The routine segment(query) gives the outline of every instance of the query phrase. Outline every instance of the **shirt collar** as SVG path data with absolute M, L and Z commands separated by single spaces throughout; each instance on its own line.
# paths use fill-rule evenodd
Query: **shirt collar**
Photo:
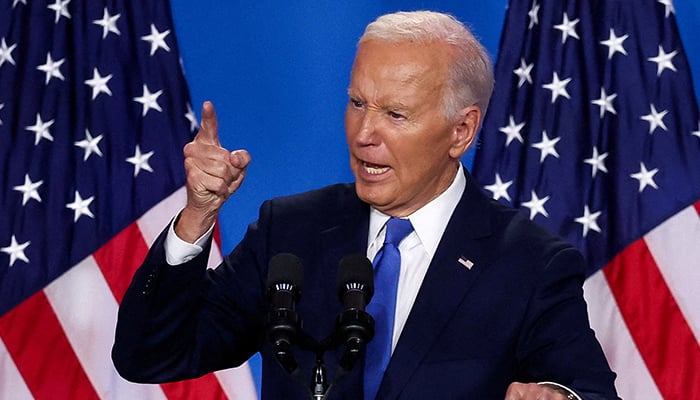
M 452 183 L 445 191 L 436 198 L 408 216 L 418 237 L 431 259 L 432 258 L 440 241 L 449 220 L 461 198 L 466 186 L 466 177 L 463 168 L 460 166 Z M 391 217 L 371 207 L 370 216 L 368 238 L 368 246 L 377 238 L 386 222 Z

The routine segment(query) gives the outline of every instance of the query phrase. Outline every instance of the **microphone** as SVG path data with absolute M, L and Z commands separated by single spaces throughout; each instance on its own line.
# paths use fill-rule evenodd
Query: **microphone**
M 299 334 L 300 326 L 300 320 L 294 308 L 300 297 L 303 278 L 301 259 L 291 253 L 281 253 L 272 257 L 269 263 L 268 276 L 268 296 L 271 306 L 268 318 L 268 339 L 272 345 L 274 354 L 280 363 L 290 374 L 296 370 L 297 364 L 291 351 L 291 347 Z
M 364 254 L 354 254 L 345 257 L 339 262 L 338 275 L 338 295 L 344 309 L 337 319 L 337 331 L 341 341 L 346 345 L 346 352 L 340 361 L 341 367 L 349 371 L 364 351 L 366 343 L 374 337 L 374 319 L 364 310 L 374 294 L 373 266 Z

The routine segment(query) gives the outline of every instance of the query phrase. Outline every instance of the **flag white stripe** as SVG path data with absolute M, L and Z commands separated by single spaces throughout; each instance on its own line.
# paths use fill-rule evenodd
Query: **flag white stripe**
M 694 207 L 690 206 L 676 214 L 650 232 L 645 237 L 645 241 L 667 284 L 697 341 L 700 342 L 700 217 Z
M 631 336 L 618 307 L 604 274 L 602 270 L 597 272 L 586 280 L 584 284 L 584 295 L 587 302 L 591 326 L 602 346 L 612 369 L 617 373 L 616 387 L 621 398 L 626 399 L 664 400 L 647 368 Z
M 172 194 L 153 207 L 137 220 L 138 227 L 147 245 L 150 247 L 156 239 L 169 223 L 172 219 L 184 206 L 186 202 L 186 188 L 183 186 Z
M 118 310 L 117 303 L 94 258 L 90 256 L 78 264 L 47 286 L 44 291 L 72 347 L 84 370 L 100 397 L 106 399 L 167 399 L 159 385 L 139 385 L 128 382 L 119 376 L 113 366 L 110 355 L 113 342 Z
M 24 381 L 20 373 L 17 369 L 1 337 L 0 340 L 0 400 L 6 399 L 9 400 L 31 400 L 33 399 L 32 395 Z
M 229 400 L 255 400 L 258 398 L 257 394 L 257 390 L 254 383 L 249 365 L 247 362 L 238 367 L 215 372 L 215 374 L 224 392 L 227 396 Z
M 217 266 L 223 261 L 221 249 L 219 247 L 218 243 L 215 241 L 213 241 L 212 244 L 209 257 L 208 266 L 209 268 L 213 268 Z

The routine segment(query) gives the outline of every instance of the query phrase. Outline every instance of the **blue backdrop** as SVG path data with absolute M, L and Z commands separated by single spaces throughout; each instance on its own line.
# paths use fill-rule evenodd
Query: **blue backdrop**
M 339 181 L 351 181 L 344 135 L 343 120 L 348 80 L 356 43 L 366 24 L 379 15 L 398 10 L 430 9 L 448 12 L 468 24 L 485 45 L 496 63 L 499 40 L 507 4 L 507 0 L 419 1 L 299 1 L 293 2 L 267 1 L 201 1 L 171 0 L 179 45 L 196 115 L 204 100 L 212 100 L 218 112 L 221 141 L 228 149 L 246 148 L 253 157 L 246 182 L 225 206 L 221 216 L 223 250 L 227 252 L 240 240 L 248 223 L 256 219 L 258 206 L 264 199 L 306 190 Z M 693 72 L 696 94 L 700 85 L 700 49 L 699 36 L 700 6 L 696 0 L 674 0 L 676 16 Z M 251 364 L 257 376 L 258 362 L 254 359 Z M 464 160 L 470 166 L 472 156 L 470 152 Z

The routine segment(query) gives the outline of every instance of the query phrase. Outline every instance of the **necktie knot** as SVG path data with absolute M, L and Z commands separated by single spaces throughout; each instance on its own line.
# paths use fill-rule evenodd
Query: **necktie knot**
M 391 217 L 387 222 L 386 225 L 386 234 L 384 244 L 391 244 L 397 247 L 401 241 L 413 231 L 412 223 L 407 219 L 403 219 Z

